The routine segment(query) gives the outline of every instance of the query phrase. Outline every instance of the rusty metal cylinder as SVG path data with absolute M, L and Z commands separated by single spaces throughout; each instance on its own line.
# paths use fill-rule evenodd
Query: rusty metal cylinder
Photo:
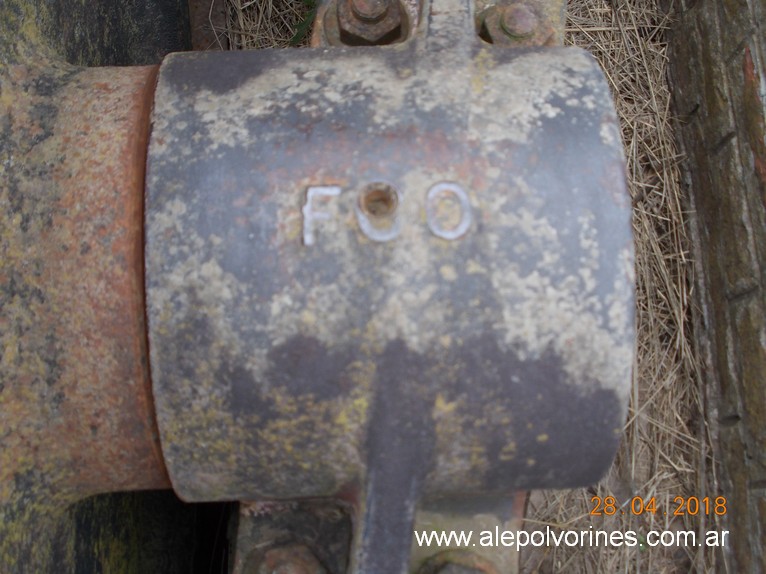
M 0 477 L 5 484 L 14 482 L 11 476 L 32 472 L 51 477 L 38 485 L 44 489 L 55 483 L 57 494 L 86 495 L 99 492 L 167 486 L 154 422 L 148 373 L 143 293 L 142 230 L 143 181 L 149 114 L 156 68 L 94 69 L 17 65 L 4 75 L 3 94 L 16 99 L 1 142 L 8 158 L 4 166 L 2 244 L 2 310 L 3 374 L 1 386 L 3 413 Z
M 150 109 L 157 67 L 82 69 L 40 57 L 33 62 L 6 58 L 0 66 L 0 149 L 3 155 L 0 170 L 0 337 L 0 539 L 0 568 L 3 572 L 42 571 L 61 566 L 55 558 L 54 541 L 72 533 L 57 530 L 56 522 L 68 504 L 97 493 L 170 487 L 160 451 L 149 382 L 143 291 L 143 185 Z
M 430 497 L 507 492 L 518 488 L 567 487 L 593 483 L 610 464 L 626 412 L 633 348 L 632 237 L 619 134 L 608 90 L 595 61 L 578 49 L 512 52 L 477 42 L 450 53 L 415 42 L 400 50 L 349 49 L 170 56 L 162 66 L 157 91 L 147 179 L 146 228 L 147 294 L 153 382 L 165 458 L 175 489 L 188 500 L 326 497 L 375 480 L 406 489 L 414 484 Z

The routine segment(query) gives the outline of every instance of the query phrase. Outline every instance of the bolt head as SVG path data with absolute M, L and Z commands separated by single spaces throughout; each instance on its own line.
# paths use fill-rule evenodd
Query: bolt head
M 337 20 L 342 42 L 351 45 L 378 45 L 394 43 L 401 40 L 401 33 L 404 22 L 399 0 L 337 0 Z
M 483 14 L 479 35 L 488 42 L 498 45 L 515 46 L 535 46 L 550 45 L 556 36 L 553 27 L 531 0 L 510 0 L 512 1 L 490 7 Z
M 349 0 L 353 14 L 359 19 L 363 21 L 372 23 L 380 21 L 387 13 L 391 4 L 391 0 Z
M 525 4 L 512 4 L 501 9 L 500 22 L 502 28 L 509 36 L 517 38 L 526 38 L 532 35 L 537 29 L 539 25 L 539 19 L 533 10 Z

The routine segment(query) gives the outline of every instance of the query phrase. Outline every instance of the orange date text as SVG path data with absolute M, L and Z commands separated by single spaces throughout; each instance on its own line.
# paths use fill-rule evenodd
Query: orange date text
M 610 496 L 602 497 L 594 495 L 591 499 L 592 506 L 589 515 L 598 516 L 607 516 L 631 514 L 637 516 L 645 514 L 662 514 L 675 516 L 694 515 L 712 515 L 721 516 L 727 513 L 727 499 L 722 496 L 712 498 L 691 496 L 687 497 L 675 496 L 664 513 L 658 507 L 655 497 L 646 498 L 639 496 L 635 496 L 619 506 L 614 497 Z

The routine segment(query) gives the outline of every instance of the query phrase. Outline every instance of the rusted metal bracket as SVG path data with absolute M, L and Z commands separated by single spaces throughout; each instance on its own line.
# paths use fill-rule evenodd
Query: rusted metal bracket
M 578 486 L 596 482 L 611 461 L 626 412 L 633 348 L 632 239 L 619 133 L 608 90 L 595 60 L 581 50 L 558 48 L 516 50 L 480 39 L 473 4 L 445 0 L 435 9 L 425 6 L 418 32 L 395 46 L 169 56 L 162 65 L 156 96 L 147 182 L 146 227 L 147 294 L 153 386 L 166 464 L 176 491 L 187 500 L 255 500 L 311 498 L 347 501 L 354 525 L 350 572 L 409 572 L 413 528 L 418 509 L 447 500 L 463 500 L 467 510 L 489 500 L 498 508 L 517 489 Z

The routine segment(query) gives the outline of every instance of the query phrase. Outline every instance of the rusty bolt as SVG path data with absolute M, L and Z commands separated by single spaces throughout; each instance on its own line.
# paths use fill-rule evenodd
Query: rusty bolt
M 265 552 L 254 574 L 326 574 L 325 570 L 318 561 L 310 549 L 303 545 L 292 545 L 270 549 Z
M 539 25 L 539 21 L 537 16 L 533 10 L 526 4 L 521 3 L 517 4 L 513 4 L 501 8 L 500 17 L 500 23 L 501 27 L 505 33 L 514 38 L 526 38 L 532 35 L 537 29 Z
M 349 0 L 353 14 L 360 20 L 372 23 L 379 22 L 382 18 L 386 16 L 391 4 L 390 0 Z
M 528 46 L 535 46 L 550 45 L 554 38 L 554 31 L 552 26 L 542 14 L 533 2 L 521 0 L 495 5 L 484 12 L 480 33 L 481 37 L 491 43 L 499 45 Z
M 462 550 L 448 550 L 431 557 L 418 569 L 418 574 L 498 574 L 495 566 L 487 560 L 470 551 Z
M 399 0 L 337 0 L 337 19 L 341 39 L 344 44 L 353 45 L 382 45 L 394 43 L 403 39 L 403 23 L 402 10 L 399 4 Z

